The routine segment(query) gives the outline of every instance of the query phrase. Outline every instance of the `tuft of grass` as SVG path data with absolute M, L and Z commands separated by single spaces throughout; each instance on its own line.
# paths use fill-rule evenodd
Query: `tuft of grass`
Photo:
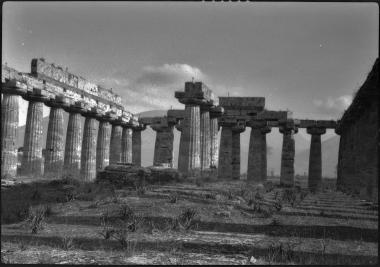
M 28 223 L 31 230 L 32 234 L 36 234 L 39 232 L 37 231 L 43 230 L 44 226 L 44 222 L 46 217 L 46 214 L 47 206 L 43 205 L 37 205 L 39 206 L 29 208 L 28 217 L 26 220 L 27 224 Z
M 172 220 L 172 224 L 171 229 L 174 230 L 189 230 L 192 228 L 196 228 L 196 225 L 194 219 L 198 212 L 195 209 L 191 208 L 185 208 L 187 209 L 183 210 L 181 214 L 177 217 Z
M 277 226 L 281 225 L 281 223 L 279 219 L 277 218 L 272 218 L 272 221 L 268 224 L 272 226 Z
M 295 254 L 292 247 L 289 243 L 282 243 L 278 244 L 273 244 L 273 243 L 269 246 L 267 255 L 266 256 L 266 260 L 270 263 L 276 262 L 287 263 L 291 263 L 295 261 Z
M 201 187 L 204 185 L 204 182 L 202 178 L 196 178 L 195 181 L 196 186 Z
M 73 238 L 69 236 L 66 236 L 66 235 L 61 238 L 61 247 L 62 249 L 67 251 L 68 250 L 72 249 L 74 246 Z
M 174 203 L 172 204 L 177 203 L 178 199 L 178 197 L 179 197 L 177 193 L 172 193 L 174 194 L 170 194 L 169 197 L 169 203 Z

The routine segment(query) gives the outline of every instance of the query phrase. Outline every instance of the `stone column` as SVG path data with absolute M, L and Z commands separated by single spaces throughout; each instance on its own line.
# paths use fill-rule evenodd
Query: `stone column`
M 150 126 L 156 133 L 155 145 L 153 165 L 156 166 L 166 166 L 172 168 L 173 166 L 174 155 L 173 146 L 174 138 L 173 125 L 152 124 Z
M 17 174 L 17 131 L 19 124 L 19 103 L 20 95 L 24 95 L 26 92 L 26 88 L 14 87 L 15 86 L 9 87 L 5 84 L 6 85 L 2 85 L 1 92 L 3 97 L 1 104 L 1 172 L 1 177 L 8 176 L 15 177 Z
M 21 165 L 21 175 L 36 177 L 40 178 L 43 174 L 42 145 L 43 141 L 42 139 L 43 131 L 42 123 L 43 115 L 43 102 L 47 100 L 46 93 L 41 90 L 34 89 L 32 93 L 28 93 L 24 98 L 29 101 L 27 117 L 25 131 L 23 151 L 23 155 Z
M 61 177 L 64 159 L 64 136 L 63 113 L 64 113 L 63 106 L 67 107 L 68 105 L 67 99 L 62 96 L 56 96 L 55 100 L 46 101 L 46 105 L 50 107 L 49 121 L 47 134 L 46 145 L 45 159 L 44 174 L 45 177 L 59 178 Z
M 75 178 L 79 179 L 80 170 L 81 162 L 82 140 L 83 134 L 82 117 L 81 113 L 84 109 L 84 104 L 78 101 L 73 105 L 65 109 L 69 114 L 69 119 L 67 128 L 65 148 L 64 163 L 63 172 L 67 175 L 73 176 Z
M 112 122 L 111 121 L 112 125 L 110 149 L 110 164 L 114 164 L 121 161 L 121 154 L 122 128 L 120 119 Z
M 222 127 L 221 132 L 220 144 L 219 153 L 218 174 L 218 178 L 221 179 L 231 179 L 232 175 L 232 128 L 226 125 L 221 124 Z
M 180 172 L 186 173 L 192 170 L 200 168 L 200 106 L 195 104 L 186 104 L 185 109 L 185 117 L 182 123 L 183 128 L 181 134 L 180 143 L 180 148 L 179 169 Z
M 267 166 L 266 134 L 271 131 L 270 127 L 266 126 L 268 122 L 264 121 L 251 121 L 247 123 L 251 127 L 250 142 L 249 147 L 248 162 L 247 177 L 247 181 L 252 182 L 265 182 L 267 177 L 266 172 Z
M 281 160 L 281 172 L 280 183 L 281 185 L 292 186 L 294 185 L 294 159 L 295 151 L 294 134 L 298 132 L 298 130 L 296 127 L 289 125 L 279 126 L 279 130 L 283 135 L 283 140 Z
M 82 181 L 89 182 L 95 180 L 96 176 L 96 156 L 97 140 L 99 123 L 97 119 L 98 113 L 96 109 L 92 109 L 92 110 L 82 114 L 85 116 L 85 121 L 83 133 L 82 149 L 81 156 L 81 169 L 80 171 Z
M 231 160 L 232 168 L 232 179 L 237 180 L 241 179 L 240 178 L 240 133 L 244 131 L 245 127 L 243 128 L 239 126 L 236 126 L 232 128 L 232 162 Z
M 270 131 L 271 133 L 271 127 L 267 126 L 261 129 L 262 143 L 262 147 L 261 151 L 263 151 L 262 156 L 262 165 L 261 173 L 262 181 L 264 181 L 264 183 L 267 179 L 267 147 L 266 136 Z
M 132 130 L 131 126 L 124 126 L 122 130 L 121 152 L 121 162 L 124 163 L 132 163 Z
M 342 140 L 341 136 L 342 132 L 340 128 L 336 128 L 335 131 L 336 134 L 340 136 L 339 142 L 338 155 L 338 162 L 336 167 L 337 169 L 337 174 L 336 189 L 338 190 L 342 190 L 342 179 L 341 170 L 342 152 L 342 146 L 343 148 Z
M 201 153 L 200 156 L 201 168 L 202 170 L 211 168 L 210 167 L 211 161 L 210 156 L 211 158 L 211 144 L 210 123 L 210 117 L 209 106 L 201 106 L 200 113 L 200 149 Z
M 313 191 L 321 189 L 322 177 L 322 168 L 321 145 L 321 135 L 326 133 L 326 129 L 317 127 L 307 127 L 307 133 L 312 135 L 311 138 L 310 150 L 309 163 L 308 188 Z
M 133 128 L 132 139 L 132 162 L 134 165 L 141 166 L 141 149 L 142 145 L 141 138 L 141 133 L 146 127 L 142 125 Z
M 110 140 L 111 132 L 111 125 L 109 121 L 110 117 L 106 115 L 99 118 L 99 126 L 97 143 L 96 154 L 96 167 L 97 171 L 103 170 L 105 167 L 109 165 Z
M 223 108 L 219 106 L 213 106 L 210 110 L 210 166 L 215 169 L 218 164 L 219 148 L 218 133 L 219 131 L 218 118 L 221 117 L 224 112 Z

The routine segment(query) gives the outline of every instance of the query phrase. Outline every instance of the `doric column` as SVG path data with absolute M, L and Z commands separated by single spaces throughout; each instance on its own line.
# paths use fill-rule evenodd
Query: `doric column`
M 42 138 L 43 134 L 42 120 L 43 118 L 43 107 L 44 103 L 47 99 L 46 93 L 43 91 L 38 89 L 34 89 L 33 93 L 29 93 L 23 97 L 29 101 L 27 117 L 25 131 L 23 151 L 23 155 L 21 165 L 21 174 L 26 176 L 41 177 L 43 173 L 42 146 L 43 142 Z
M 322 168 L 321 145 L 321 135 L 326 133 L 326 129 L 318 127 L 307 127 L 307 133 L 311 135 L 310 154 L 309 159 L 309 166 L 308 185 L 309 190 L 316 190 L 320 189 L 322 180 Z
M 201 146 L 200 111 L 200 106 L 212 106 L 214 101 L 214 96 L 211 90 L 201 82 L 185 82 L 185 90 L 181 92 L 177 91 L 175 92 L 175 96 L 179 101 L 180 103 L 185 104 L 184 118 L 181 124 L 183 128 L 181 133 L 180 146 L 179 171 L 183 173 L 190 173 L 197 169 L 200 169 L 201 165 Z
M 97 171 L 101 170 L 105 167 L 109 165 L 110 140 L 111 134 L 111 126 L 110 121 L 109 123 L 110 118 L 109 114 L 105 114 L 104 116 L 99 117 L 99 126 L 97 143 L 96 154 L 96 167 Z
M 65 111 L 69 113 L 69 119 L 67 128 L 65 148 L 63 172 L 68 175 L 72 175 L 74 177 L 79 179 L 78 174 L 79 176 L 81 163 L 82 140 L 83 134 L 82 117 L 81 113 L 84 109 L 84 103 L 78 101 L 73 106 L 72 104 L 69 108 L 65 108 Z
M 261 147 L 262 155 L 261 176 L 263 181 L 265 182 L 267 179 L 267 148 L 266 135 L 271 132 L 271 127 L 267 126 L 261 129 L 262 143 L 262 149 Z
M 141 149 L 142 145 L 141 138 L 141 132 L 146 128 L 145 126 L 140 124 L 139 126 L 133 128 L 132 139 L 132 162 L 134 165 L 141 166 Z
M 85 117 L 85 121 L 83 133 L 82 149 L 81 156 L 81 168 L 80 172 L 82 180 L 88 182 L 93 181 L 96 177 L 96 157 L 97 139 L 99 123 L 97 119 L 99 114 L 98 109 L 94 108 L 83 114 Z
M 294 186 L 294 161 L 295 149 L 294 134 L 298 132 L 298 130 L 292 122 L 288 122 L 279 127 L 279 131 L 283 134 L 283 140 L 281 160 L 281 170 L 280 185 Z
M 220 126 L 222 126 L 220 144 L 219 152 L 218 175 L 218 179 L 240 179 L 240 133 L 245 130 L 245 125 L 243 121 L 242 122 L 234 120 L 233 122 L 220 121 Z
M 121 150 L 121 162 L 124 163 L 132 163 L 132 130 L 131 126 L 129 126 L 123 125 L 122 133 Z
M 232 128 L 232 163 L 231 161 L 232 167 L 232 179 L 239 180 L 240 178 L 240 133 L 244 131 L 246 126 L 242 125 L 237 125 Z
M 232 128 L 228 126 L 221 124 L 222 128 L 221 130 L 221 134 L 219 152 L 218 174 L 218 178 L 221 179 L 231 179 L 232 175 Z
M 210 110 L 209 112 L 210 107 L 208 106 L 201 106 L 200 113 L 200 148 L 201 152 L 200 156 L 201 168 L 202 170 L 211 168 L 210 167 L 211 159 L 210 160 L 211 154 L 211 144 L 210 123 Z
M 24 95 L 26 93 L 26 89 L 24 88 L 13 86 L 8 87 L 6 82 L 6 84 L 2 86 L 1 91 L 3 98 L 1 104 L 1 172 L 1 177 L 8 176 L 15 177 L 17 174 L 17 131 L 19 124 L 19 103 L 20 95 Z
M 56 96 L 55 98 L 45 102 L 46 105 L 50 107 L 49 121 L 47 134 L 45 155 L 44 176 L 49 177 L 60 178 L 62 171 L 64 159 L 64 136 L 63 113 L 64 113 L 63 106 L 68 107 L 68 102 L 66 98 L 62 96 Z
M 190 170 L 200 168 L 200 106 L 193 104 L 186 104 L 185 109 L 185 117 L 182 123 L 183 128 L 181 133 L 180 144 L 181 142 L 180 148 L 181 146 L 180 154 L 179 171 L 185 173 L 189 172 Z
M 168 124 L 163 122 L 158 124 L 151 124 L 150 126 L 156 133 L 155 145 L 153 165 L 156 166 L 161 166 L 163 165 L 172 168 L 173 166 L 174 155 L 173 146 L 174 138 L 173 125 Z
M 114 164 L 121 161 L 121 151 L 122 131 L 121 120 L 118 119 L 111 122 L 112 124 L 111 136 L 110 147 L 110 164 Z
M 247 177 L 247 181 L 257 182 L 261 182 L 261 183 L 266 181 L 267 156 L 266 143 L 266 134 L 270 132 L 271 128 L 265 125 L 267 125 L 266 121 L 249 121 L 247 125 L 251 127 L 250 142 L 249 147 L 248 162 Z
M 223 114 L 224 110 L 221 106 L 216 107 L 215 106 L 211 108 L 210 113 L 210 166 L 215 169 L 218 164 L 219 149 L 218 134 L 219 131 L 218 118 Z
M 337 190 L 341 190 L 342 185 L 342 181 L 341 168 L 342 158 L 343 140 L 341 137 L 342 132 L 340 126 L 338 129 L 338 126 L 335 130 L 335 132 L 338 136 L 339 134 L 339 143 L 338 154 L 338 158 L 337 167 L 336 165 L 337 171 L 336 169 L 337 175 L 336 188 Z

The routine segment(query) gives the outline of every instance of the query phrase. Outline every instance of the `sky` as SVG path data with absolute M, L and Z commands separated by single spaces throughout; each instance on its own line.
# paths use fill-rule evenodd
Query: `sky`
M 296 119 L 338 119 L 351 102 L 353 94 L 364 81 L 378 55 L 379 9 L 375 3 L 256 3 L 140 2 L 5 2 L 3 6 L 2 63 L 24 72 L 29 72 L 32 58 L 43 57 L 49 62 L 53 62 L 114 91 L 121 95 L 129 111 L 136 113 L 152 110 L 164 110 L 184 107 L 174 97 L 174 91 L 183 90 L 185 81 L 193 79 L 205 82 L 217 96 L 236 96 L 265 97 L 267 110 L 291 110 Z M 25 124 L 27 102 L 23 102 L 20 114 L 20 124 Z M 321 140 L 334 136 L 333 131 L 328 131 Z M 307 139 L 311 138 L 303 131 L 299 131 Z M 48 115 L 48 107 L 43 114 Z

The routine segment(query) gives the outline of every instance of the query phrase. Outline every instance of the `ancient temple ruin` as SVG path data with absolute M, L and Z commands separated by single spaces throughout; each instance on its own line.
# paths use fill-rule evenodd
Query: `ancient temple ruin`
M 110 164 L 121 163 L 141 164 L 141 133 L 148 126 L 156 132 L 153 165 L 173 168 L 174 161 L 178 161 L 178 171 L 189 176 L 199 171 L 217 168 L 217 178 L 222 179 L 240 179 L 240 135 L 247 127 L 251 128 L 248 158 L 247 182 L 264 183 L 267 178 L 267 152 L 266 135 L 276 127 L 283 137 L 280 184 L 287 186 L 294 186 L 294 159 L 295 149 L 294 136 L 300 128 L 305 128 L 311 136 L 308 188 L 316 191 L 322 184 L 321 137 L 328 129 L 334 129 L 341 137 L 340 141 L 337 185 L 339 189 L 350 188 L 373 198 L 377 197 L 377 118 L 378 107 L 375 101 L 378 91 L 376 87 L 378 80 L 377 72 L 378 60 L 353 102 L 340 121 L 328 120 L 306 120 L 293 118 L 292 112 L 269 110 L 265 109 L 265 97 L 216 97 L 210 88 L 202 82 L 185 82 L 184 91 L 176 91 L 174 97 L 185 106 L 183 110 L 168 110 L 166 116 L 158 117 L 140 118 L 128 111 L 120 96 L 58 66 L 46 62 L 42 59 L 32 59 L 30 73 L 21 73 L 2 64 L 2 137 L 1 176 L 17 176 L 17 155 L 16 138 L 18 123 L 18 98 L 22 97 L 29 102 L 20 174 L 38 177 L 52 177 L 65 173 L 78 175 L 85 181 L 91 181 L 96 178 L 97 172 Z M 179 158 L 175 160 L 173 152 L 174 127 L 181 132 L 179 154 Z M 48 129 L 42 129 L 42 114 L 43 104 L 50 107 L 49 125 Z M 66 138 L 64 138 L 63 112 L 69 112 L 69 117 Z M 42 140 L 43 130 L 47 130 L 47 140 Z M 46 143 L 45 157 L 41 154 Z M 86 118 L 83 126 L 81 122 L 81 116 Z M 219 129 L 221 138 L 218 140 Z

